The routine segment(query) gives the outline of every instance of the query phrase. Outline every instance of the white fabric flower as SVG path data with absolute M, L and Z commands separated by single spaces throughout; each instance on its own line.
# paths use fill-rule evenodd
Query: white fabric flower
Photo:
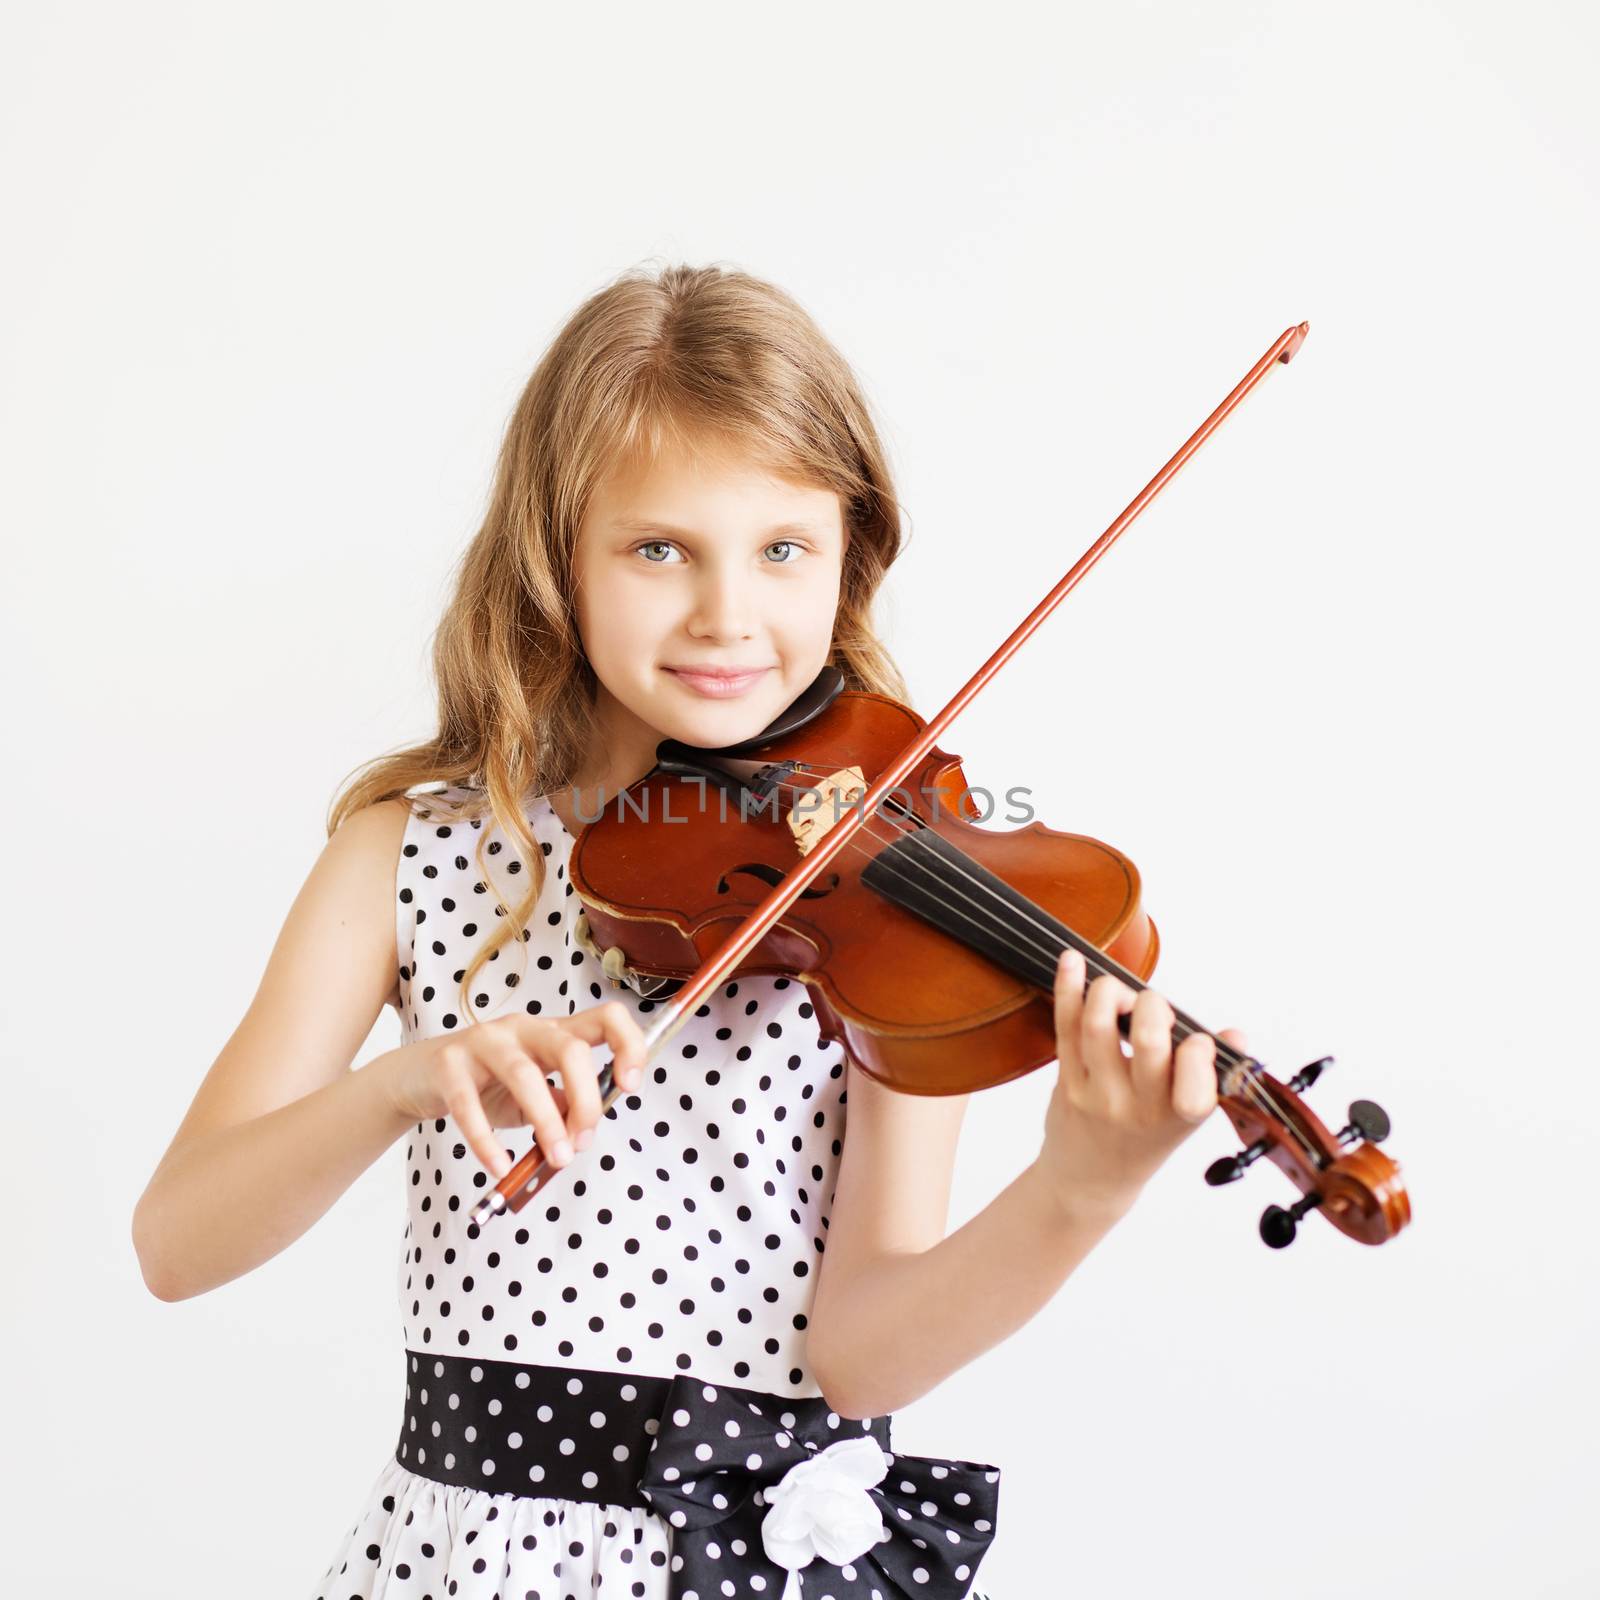
M 789 1570 L 783 1600 L 799 1593 L 798 1571 L 816 1557 L 838 1567 L 852 1561 L 889 1536 L 879 1508 L 867 1490 L 884 1478 L 893 1460 L 870 1435 L 839 1441 L 793 1465 L 778 1482 L 762 1492 L 769 1506 L 761 1525 L 763 1546 L 770 1561 Z

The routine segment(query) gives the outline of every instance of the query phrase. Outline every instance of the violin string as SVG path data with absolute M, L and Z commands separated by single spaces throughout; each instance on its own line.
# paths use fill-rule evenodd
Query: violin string
M 1312 1162 L 1320 1164 L 1318 1155 L 1294 1123 L 1277 1104 L 1268 1087 L 1259 1081 L 1249 1058 L 1241 1058 L 1223 1041 L 1208 1034 L 1219 1051 L 1229 1057 L 1240 1070 L 1245 1094 L 1267 1115 L 1285 1126 L 1305 1149 Z M 1088 945 L 1063 924 L 1068 943 L 1084 955 L 1087 966 L 1098 969 L 1100 974 L 1113 974 L 1136 990 L 1146 987 L 1134 974 Z M 926 831 L 929 825 L 914 813 L 908 813 L 907 826 L 897 832 L 897 837 L 907 839 L 908 844 L 917 842 L 918 830 Z M 957 866 L 962 875 L 978 885 L 981 890 L 1008 912 L 1014 912 L 1015 908 L 986 883 L 961 867 Z M 1043 944 L 1019 944 L 1012 940 L 1011 947 L 1023 954 L 1038 954 L 1050 960 L 1050 946 Z M 977 926 L 992 932 L 998 927 L 1004 932 L 1005 923 L 984 922 L 957 907 L 957 915 L 965 915 Z M 937 886 L 940 882 L 939 873 L 907 855 L 908 864 L 921 868 Z M 1052 939 L 1060 937 L 1057 931 L 1035 921 L 1035 926 Z M 1179 1022 L 1186 1032 L 1209 1031 Z M 780 784 L 802 793 L 809 792 L 802 785 Z M 869 853 L 852 843 L 852 848 L 870 859 Z M 901 810 L 906 809 L 897 802 L 890 802 Z M 978 901 L 968 896 L 969 903 L 976 905 Z M 952 845 L 958 856 L 965 854 Z M 950 864 L 941 856 L 941 863 Z
M 1320 1165 L 1319 1155 L 1267 1086 L 1259 1081 L 1251 1058 L 1242 1058 L 1230 1047 L 1206 1030 L 1177 1022 L 1186 1032 L 1203 1031 L 1213 1038 L 1214 1045 L 1240 1069 L 1244 1091 L 1264 1114 L 1286 1127 L 1304 1149 L 1314 1164 Z M 1068 935 L 1066 942 L 1084 955 L 1086 966 L 1098 970 L 1098 975 L 1113 974 L 1135 991 L 1147 987 L 1137 977 L 1111 958 L 1105 956 L 1062 924 L 1062 929 Z M 888 818 L 896 837 L 907 839 L 908 845 L 918 842 L 919 834 L 928 830 L 929 823 L 892 799 L 889 804 L 905 813 L 906 825 L 900 829 Z M 940 856 L 941 863 L 951 865 L 1004 911 L 1015 914 L 1016 909 L 989 885 L 957 863 L 948 863 Z M 1018 953 L 1051 959 L 1051 945 L 1044 942 L 1024 943 L 1007 940 Z M 986 922 L 956 906 L 957 913 L 964 915 L 978 927 L 1007 934 L 1011 926 L 1004 921 Z M 940 874 L 933 868 L 906 855 L 908 864 L 921 868 L 937 887 L 942 885 Z M 1027 920 L 1051 940 L 1060 938 L 1058 931 L 1045 926 L 1030 915 Z M 775 786 L 802 794 L 815 792 L 802 785 L 780 780 Z M 854 843 L 853 837 L 849 846 L 871 861 L 878 858 Z M 872 831 L 870 818 L 859 831 L 868 831 L 874 840 L 882 842 L 882 836 Z M 806 763 L 796 763 L 796 767 L 810 771 L 819 770 Z M 980 903 L 975 897 L 968 895 L 966 899 L 974 906 Z M 964 856 L 957 846 L 952 846 L 958 856 Z
M 1214 1037 L 1180 1011 L 1177 1026 L 1186 1034 L 1206 1031 L 1217 1049 L 1239 1068 L 1244 1092 L 1264 1114 L 1281 1122 L 1295 1136 L 1315 1165 L 1320 1158 L 1265 1085 L 1258 1080 L 1252 1058 L 1240 1058 L 1225 1042 Z M 1104 955 L 1063 924 L 1058 928 L 1048 927 L 1030 916 L 1028 920 L 1052 941 L 1065 934 L 1067 943 L 1081 951 L 1089 968 L 1116 976 L 1135 991 L 1147 987 L 1139 978 L 1108 956 Z M 929 824 L 897 802 L 890 802 L 906 816 L 906 826 L 900 834 L 910 845 L 929 831 Z M 957 865 L 956 869 L 1005 910 L 1014 914 L 1016 908 L 1000 896 L 987 881 Z M 944 841 L 959 859 L 969 859 L 959 847 L 947 840 Z M 1031 947 L 1047 957 L 1053 945 Z M 937 884 L 940 874 L 930 866 L 926 872 Z M 928 853 L 947 866 L 949 862 L 928 848 Z M 1030 947 L 1013 944 L 1012 948 L 1028 951 Z
M 1180 1013 L 1175 1024 L 1185 1037 L 1194 1032 L 1208 1032 L 1217 1050 L 1239 1068 L 1244 1092 L 1263 1113 L 1284 1123 L 1316 1164 L 1317 1154 L 1291 1119 L 1284 1115 L 1267 1085 L 1257 1079 L 1252 1058 L 1238 1056 L 1228 1045 Z M 1148 987 L 1133 973 L 1105 955 L 1062 923 L 1059 930 L 1039 922 L 1030 915 L 1027 919 L 1052 941 L 1065 933 L 1067 943 L 1084 954 L 1086 966 L 1102 975 L 1113 974 L 1135 991 Z M 900 836 L 912 844 L 929 831 L 929 824 L 897 801 L 890 802 L 905 815 L 906 825 Z M 959 865 L 955 868 L 1006 911 L 1014 914 L 1015 908 L 982 879 Z M 960 860 L 969 859 L 961 849 L 948 840 L 944 841 Z M 1032 947 L 1048 956 L 1053 944 Z M 930 867 L 927 874 L 937 882 L 939 873 Z M 935 856 L 942 863 L 947 858 Z

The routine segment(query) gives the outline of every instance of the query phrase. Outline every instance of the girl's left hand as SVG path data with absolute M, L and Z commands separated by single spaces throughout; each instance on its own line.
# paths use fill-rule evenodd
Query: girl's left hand
M 1209 1034 L 1194 1033 L 1173 1050 L 1174 1012 L 1163 996 L 1149 988 L 1136 991 L 1110 972 L 1098 975 L 1085 991 L 1084 957 L 1070 948 L 1058 966 L 1055 983 L 1055 1014 L 1059 1062 L 1057 1082 L 1047 1110 L 1044 1141 L 1038 1161 L 1068 1209 L 1118 1217 L 1130 1207 L 1150 1175 L 1216 1107 L 1215 1042 Z M 1116 1019 L 1129 1012 L 1131 1057 L 1125 1057 Z M 1244 1050 L 1245 1036 L 1239 1029 L 1223 1029 L 1218 1036 L 1234 1049 Z

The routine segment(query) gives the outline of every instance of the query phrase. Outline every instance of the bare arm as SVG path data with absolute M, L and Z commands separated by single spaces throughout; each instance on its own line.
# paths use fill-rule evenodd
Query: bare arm
M 811 1364 L 833 1408 L 853 1418 L 886 1414 L 914 1400 L 1030 1320 L 1133 1204 L 1151 1173 L 1215 1107 L 1214 1041 L 1196 1032 L 1173 1051 L 1171 1005 L 1152 988 L 1135 992 L 1109 973 L 1097 977 L 1085 997 L 1083 958 L 1070 953 L 1057 972 L 1055 997 L 1059 1067 L 1040 1154 L 987 1207 L 949 1237 L 943 1237 L 954 1151 L 966 1098 L 900 1095 L 850 1066 L 847 1131 L 808 1341 Z M 1131 1013 L 1130 1052 L 1123 1049 L 1116 1023 L 1120 1013 Z M 1243 1033 L 1224 1029 L 1218 1037 L 1242 1050 Z
M 146 1284 L 162 1300 L 182 1300 L 226 1283 L 268 1260 L 310 1228 L 365 1169 L 414 1123 L 396 1109 L 385 1088 L 389 1051 L 351 1072 L 350 1064 L 387 1000 L 396 1000 L 394 878 L 406 813 L 404 801 L 389 801 L 352 815 L 329 840 L 288 913 L 251 1006 L 208 1073 L 134 1210 L 132 1236 Z
M 908 1096 L 890 1091 L 850 1065 L 847 1132 L 808 1342 L 809 1358 L 832 1408 L 851 1418 L 888 1414 L 908 1405 L 1031 1320 L 1120 1216 L 1121 1207 L 1069 1209 L 1049 1176 L 1034 1162 L 957 1231 L 943 1237 L 954 1153 L 967 1097 Z

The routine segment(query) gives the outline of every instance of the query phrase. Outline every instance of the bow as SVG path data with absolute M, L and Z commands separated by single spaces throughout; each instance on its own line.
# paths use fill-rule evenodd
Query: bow
M 719 1600 L 727 1594 L 769 1593 L 770 1600 L 962 1600 L 994 1535 L 1000 1471 L 990 1464 L 893 1453 L 886 1448 L 888 1417 L 846 1424 L 821 1396 L 791 1401 L 757 1391 L 708 1384 L 680 1373 L 672 1380 L 640 1478 L 639 1491 L 674 1529 L 670 1600 Z

